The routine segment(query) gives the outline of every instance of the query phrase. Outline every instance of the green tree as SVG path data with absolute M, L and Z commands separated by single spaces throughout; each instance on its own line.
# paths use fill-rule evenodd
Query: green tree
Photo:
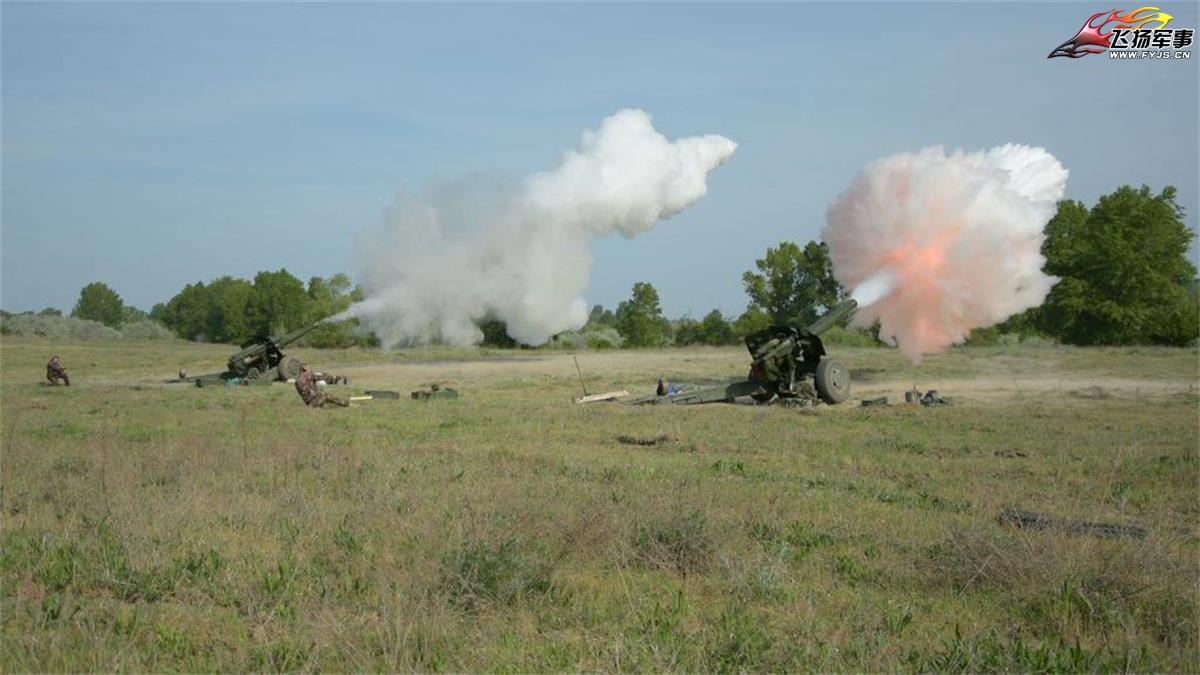
M 156 303 L 151 309 L 149 316 L 151 319 L 163 324 L 163 325 L 167 325 L 168 312 L 166 303 Z
M 199 341 L 210 341 L 215 338 L 209 333 L 209 309 L 211 305 L 211 295 L 207 286 L 201 282 L 187 285 L 164 305 L 159 305 L 152 311 L 151 316 L 184 339 Z
M 1040 311 L 1039 322 L 1048 333 L 1070 344 L 1153 344 L 1186 345 L 1200 336 L 1200 309 L 1189 291 L 1197 270 L 1186 255 L 1195 234 L 1184 224 L 1182 209 L 1175 203 L 1176 189 L 1168 186 L 1155 196 L 1147 186 L 1136 189 L 1125 185 L 1100 199 L 1090 211 L 1077 202 L 1064 201 L 1046 229 L 1046 273 L 1061 277 Z
M 355 288 L 349 276 L 343 273 L 332 275 L 328 280 L 315 276 L 310 279 L 307 291 L 309 302 L 309 322 L 323 320 L 345 311 L 356 301 L 361 299 L 361 290 Z M 362 343 L 363 336 L 358 334 L 358 319 L 351 318 L 334 322 L 326 320 L 304 339 L 307 345 L 319 348 L 343 348 Z
M 676 346 L 685 346 L 703 343 L 703 337 L 700 322 L 688 317 L 684 317 L 672 322 L 671 326 L 673 335 L 673 344 Z
M 477 322 L 477 324 L 483 335 L 482 345 L 490 347 L 511 348 L 518 346 L 517 341 L 508 335 L 506 322 L 490 316 Z
M 307 292 L 309 299 L 309 321 L 316 321 L 328 318 L 344 311 L 349 308 L 353 301 L 352 295 L 355 289 L 349 276 L 343 273 L 339 273 L 332 276 L 327 280 L 317 276 L 312 277 L 309 282 Z
M 247 280 L 225 276 L 213 281 L 208 285 L 204 321 L 205 333 L 212 342 L 225 342 L 237 344 L 245 344 L 255 337 L 248 312 L 254 291 L 253 286 Z
M 620 303 L 615 315 L 617 329 L 624 341 L 624 346 L 633 347 L 645 347 L 660 346 L 666 343 L 670 335 L 670 324 L 663 314 L 657 291 L 649 282 L 639 282 L 634 284 L 631 299 Z
M 62 316 L 62 311 L 56 308 L 52 307 L 47 307 L 38 312 L 38 315 L 43 316 Z
M 761 307 L 751 304 L 738 318 L 733 324 L 732 328 L 736 338 L 743 338 L 751 334 L 767 328 L 771 326 L 773 322 L 770 316 Z
M 100 282 L 93 282 L 82 289 L 78 300 L 72 312 L 73 317 L 96 321 L 117 329 L 124 322 L 124 304 L 119 295 L 105 284 Z
M 716 346 L 732 344 L 737 341 L 733 326 L 727 321 L 718 309 L 714 309 L 703 317 L 700 323 L 700 342 L 709 345 Z
M 612 311 L 605 308 L 601 304 L 596 304 L 591 309 L 585 329 L 589 328 L 606 327 L 616 327 L 616 319 L 615 315 Z
M 206 284 L 199 282 L 188 285 L 167 302 L 155 305 L 149 315 L 184 339 L 244 344 L 261 335 L 274 335 L 341 312 L 363 297 L 361 289 L 354 287 L 348 275 L 338 274 L 327 279 L 312 277 L 307 288 L 284 269 L 277 272 L 260 272 L 253 282 L 225 275 Z M 307 335 L 304 343 L 313 347 L 378 346 L 375 336 L 359 333 L 356 318 L 343 321 L 325 323 Z
M 123 308 L 123 323 L 129 323 L 145 320 L 149 317 L 145 312 L 133 306 L 125 305 Z
M 750 271 L 743 274 L 743 283 L 752 305 L 761 309 L 777 324 L 807 325 L 819 316 L 819 307 L 828 308 L 836 304 L 840 296 L 840 286 L 833 276 L 832 265 L 827 245 L 822 242 L 810 242 L 802 249 L 794 243 L 785 241 L 768 250 L 764 258 L 756 260 L 757 273 Z
M 309 296 L 303 283 L 284 268 L 274 272 L 263 271 L 256 274 L 248 307 L 251 329 L 255 335 L 271 335 L 296 329 L 306 324 L 309 317 Z

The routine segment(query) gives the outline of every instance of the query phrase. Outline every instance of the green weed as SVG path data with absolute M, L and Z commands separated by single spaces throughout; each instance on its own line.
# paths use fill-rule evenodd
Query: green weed
M 864 564 L 851 555 L 839 555 L 834 558 L 832 563 L 834 572 L 837 577 L 852 587 L 857 586 L 872 579 L 874 575 Z
M 312 657 L 312 646 L 286 641 L 279 641 L 255 647 L 251 652 L 247 670 L 254 672 L 288 673 L 303 670 Z
M 773 645 L 773 640 L 755 617 L 743 608 L 735 606 L 725 610 L 718 619 L 716 632 L 710 640 L 707 649 L 708 661 L 715 672 L 726 673 L 750 671 L 761 667 L 764 658 Z
M 693 511 L 686 514 L 651 520 L 637 524 L 633 537 L 632 545 L 638 562 L 644 565 L 674 572 L 686 576 L 707 571 L 711 565 L 715 549 L 708 531 L 706 516 L 702 512 Z
M 75 455 L 64 455 L 57 458 L 51 465 L 52 471 L 61 475 L 76 476 L 86 475 L 89 471 L 91 467 L 91 462 L 86 458 Z
M 814 551 L 833 543 L 833 537 L 829 535 L 815 530 L 810 524 L 799 521 L 792 521 L 783 529 L 771 523 L 757 520 L 750 524 L 750 536 L 766 551 L 774 557 L 784 557 L 797 564 Z
M 920 672 L 968 673 L 974 672 L 1074 673 L 1085 672 L 1126 672 L 1154 669 L 1145 650 L 1125 650 L 1113 647 L 1087 649 L 1076 643 L 1045 641 L 1027 642 L 1019 637 L 1003 638 L 994 630 L 972 638 L 964 638 L 956 625 L 953 638 L 944 639 L 941 648 L 929 654 L 913 652 L 908 655 L 909 666 Z
M 517 540 L 509 539 L 496 544 L 478 539 L 469 539 L 446 555 L 442 562 L 444 584 L 454 602 L 463 609 L 474 610 L 487 603 L 510 605 L 523 598 L 544 594 L 552 589 L 551 566 L 541 553 Z

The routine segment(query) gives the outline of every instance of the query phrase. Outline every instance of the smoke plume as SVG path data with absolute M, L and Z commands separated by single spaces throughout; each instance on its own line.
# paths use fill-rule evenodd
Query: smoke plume
M 880 322 L 880 335 L 916 362 L 925 354 L 936 353 L 964 340 L 971 329 L 993 325 L 1016 313 L 1040 304 L 1057 280 L 1042 273 L 1043 230 L 1064 193 L 1067 171 L 1045 149 L 1009 144 L 983 152 L 946 154 L 940 146 L 888 157 L 872 163 L 830 207 L 821 237 L 829 246 L 836 277 L 861 305 L 853 323 L 862 327 Z
M 361 273 L 366 299 L 352 307 L 344 316 L 357 316 L 389 346 L 439 340 L 457 344 L 477 343 L 483 337 L 475 322 L 489 317 L 506 321 L 508 334 L 522 343 L 539 344 L 561 331 L 581 328 L 587 321 L 587 306 L 581 296 L 588 286 L 592 261 L 588 246 L 590 239 L 618 232 L 629 239 L 652 228 L 658 222 L 680 212 L 707 194 L 706 174 L 729 159 L 737 148 L 734 142 L 716 134 L 670 141 L 654 129 L 647 112 L 628 108 L 602 121 L 598 129 L 585 131 L 577 149 L 566 152 L 556 169 L 530 175 L 514 185 L 487 179 L 464 180 L 401 195 L 385 215 L 383 228 L 366 239 L 361 254 Z

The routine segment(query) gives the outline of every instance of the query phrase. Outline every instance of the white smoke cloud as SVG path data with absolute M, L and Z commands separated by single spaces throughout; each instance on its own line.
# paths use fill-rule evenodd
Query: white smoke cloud
M 1016 313 L 1041 304 L 1056 280 L 1042 273 L 1044 230 L 1065 190 L 1067 171 L 1045 149 L 1009 144 L 983 152 L 946 154 L 940 146 L 891 156 L 872 163 L 830 207 L 821 236 L 828 243 L 836 277 L 862 305 L 853 323 L 862 327 L 880 321 L 880 336 L 895 344 L 914 361 L 965 339 L 971 329 L 993 325 Z
M 585 131 L 577 149 L 567 152 L 555 170 L 530 175 L 514 187 L 478 178 L 403 195 L 386 214 L 384 228 L 366 239 L 361 256 L 361 275 L 367 299 L 351 308 L 344 316 L 357 316 L 389 346 L 440 340 L 456 344 L 475 344 L 483 338 L 475 322 L 487 316 L 505 320 L 510 336 L 526 344 L 540 344 L 558 332 L 583 327 L 588 311 L 582 294 L 588 287 L 592 261 L 588 246 L 590 239 L 616 232 L 631 238 L 688 207 L 707 193 L 706 174 L 732 157 L 737 144 L 717 134 L 670 141 L 653 128 L 648 112 L 627 108 L 602 121 L 598 129 Z

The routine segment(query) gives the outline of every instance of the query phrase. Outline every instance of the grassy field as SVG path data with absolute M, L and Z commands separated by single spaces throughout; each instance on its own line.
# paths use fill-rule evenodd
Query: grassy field
M 196 374 L 217 369 L 231 348 L 180 343 L 67 344 L 5 339 L 0 345 L 3 449 L 0 666 L 4 671 L 175 670 L 504 670 L 1199 671 L 1197 599 L 1199 526 L 1197 350 L 1028 348 L 957 349 L 914 367 L 891 350 L 836 350 L 855 376 L 855 395 L 902 401 L 905 389 L 937 387 L 955 406 L 817 407 L 573 405 L 580 388 L 571 356 L 555 352 L 455 350 L 301 352 L 308 362 L 352 377 L 343 394 L 383 387 L 407 397 L 330 410 L 306 410 L 290 385 L 232 388 L 161 385 L 182 366 Z M 658 375 L 699 384 L 745 374 L 744 349 L 586 352 L 578 357 L 588 391 L 650 392 Z M 1005 507 L 1147 528 L 1144 541 L 1015 530 L 996 519 Z M 461 399 L 420 403 L 406 392 L 432 381 L 460 388 Z M 39 386 L 50 354 L 61 354 L 74 387 Z M 671 440 L 648 446 L 621 443 L 621 435 Z

